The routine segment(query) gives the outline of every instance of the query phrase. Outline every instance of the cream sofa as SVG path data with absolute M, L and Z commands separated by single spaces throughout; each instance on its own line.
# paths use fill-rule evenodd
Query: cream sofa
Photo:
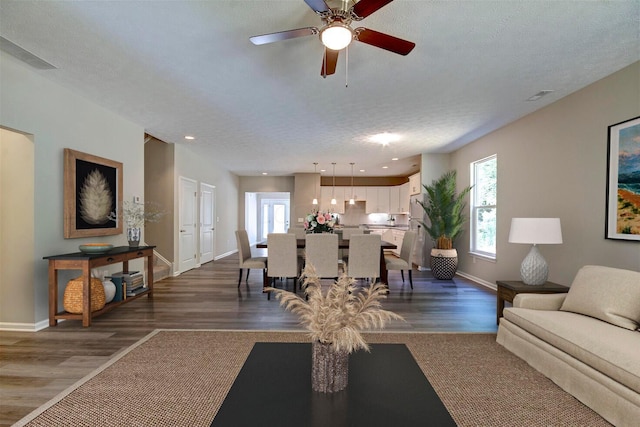
M 512 308 L 506 308 L 498 330 L 497 342 L 518 356 L 607 420 L 617 426 L 640 426 L 640 272 L 597 266 L 585 266 L 579 270 L 567 294 L 518 294 L 514 299 Z

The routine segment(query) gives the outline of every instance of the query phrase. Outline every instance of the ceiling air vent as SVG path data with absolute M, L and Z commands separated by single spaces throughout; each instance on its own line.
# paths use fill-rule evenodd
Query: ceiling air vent
M 536 101 L 548 94 L 554 92 L 553 90 L 543 90 L 539 92 L 527 99 L 527 101 Z

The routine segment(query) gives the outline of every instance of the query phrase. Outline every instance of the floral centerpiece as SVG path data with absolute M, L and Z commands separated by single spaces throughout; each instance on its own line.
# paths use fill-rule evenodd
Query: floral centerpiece
M 304 223 L 304 227 L 307 233 L 314 233 L 333 232 L 333 229 L 336 224 L 336 220 L 334 216 L 329 213 L 317 212 L 312 212 L 306 216 Z
M 302 274 L 305 299 L 293 293 L 281 289 L 269 288 L 267 290 L 276 294 L 276 298 L 280 300 L 280 305 L 298 315 L 301 323 L 309 332 L 313 347 L 312 356 L 312 387 L 315 391 L 326 392 L 336 392 L 346 388 L 348 376 L 348 355 L 359 349 L 370 350 L 360 331 L 367 328 L 383 328 L 387 322 L 393 319 L 404 320 L 401 316 L 393 312 L 382 309 L 380 301 L 387 296 L 387 286 L 381 283 L 372 283 L 367 287 L 355 287 L 355 280 L 344 274 L 328 288 L 326 293 L 322 292 L 320 280 L 313 266 L 308 263 Z
M 124 201 L 119 212 L 111 212 L 107 218 L 113 221 L 122 219 L 126 225 L 127 229 L 127 238 L 131 247 L 135 247 L 139 245 L 141 229 L 147 222 L 158 222 L 165 213 L 159 207 L 159 205 L 153 202 L 138 203 L 129 201 Z

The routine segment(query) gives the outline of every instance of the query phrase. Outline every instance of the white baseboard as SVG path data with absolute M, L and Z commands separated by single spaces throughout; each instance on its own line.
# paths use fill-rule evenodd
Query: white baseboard
M 477 283 L 493 290 L 497 290 L 497 285 L 494 283 L 492 283 L 469 274 L 459 270 L 458 269 L 457 274 L 467 279 Z
M 30 332 L 36 332 L 49 327 L 49 323 L 48 319 L 33 323 L 20 323 L 4 322 L 0 322 L 0 331 L 7 331 Z M 58 322 L 65 320 L 63 319 Z
M 219 255 L 215 257 L 214 256 L 214 260 L 218 260 L 226 257 L 233 254 L 238 252 L 238 250 L 236 249 L 223 254 Z

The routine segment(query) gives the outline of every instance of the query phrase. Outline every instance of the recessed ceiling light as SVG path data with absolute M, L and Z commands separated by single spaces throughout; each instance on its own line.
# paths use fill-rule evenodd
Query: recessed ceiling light
M 363 173 L 364 171 L 365 173 L 365 169 L 360 169 L 359 172 Z
M 266 172 L 262 172 L 262 175 L 268 175 L 268 173 Z
M 325 169 L 321 169 L 320 172 L 326 172 L 326 170 Z
M 396 161 L 399 159 L 396 157 L 391 159 L 392 161 Z
M 186 135 L 184 138 L 187 140 L 195 140 L 195 137 L 194 136 Z
M 384 166 L 381 168 L 385 169 L 388 169 L 388 166 Z
M 385 132 L 370 136 L 368 139 L 371 142 L 380 143 L 378 144 L 386 145 L 390 143 L 399 141 L 401 137 L 397 134 L 396 134 Z

